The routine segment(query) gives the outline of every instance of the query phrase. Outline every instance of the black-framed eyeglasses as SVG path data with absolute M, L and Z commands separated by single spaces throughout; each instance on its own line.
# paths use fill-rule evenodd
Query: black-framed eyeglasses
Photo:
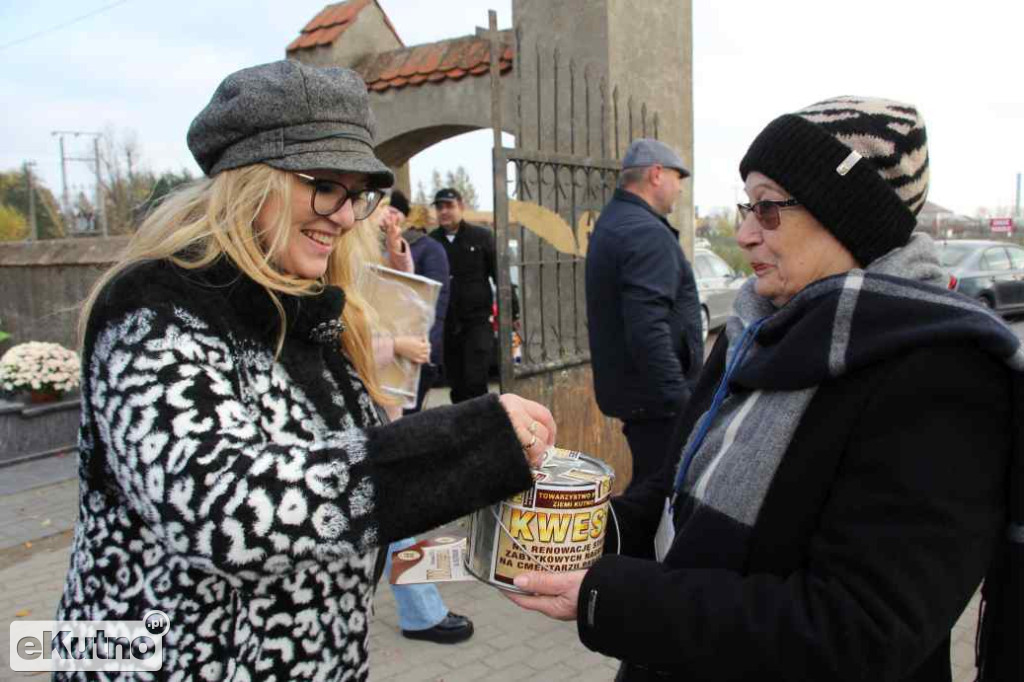
M 800 201 L 793 199 L 780 201 L 772 200 L 763 200 L 753 203 L 740 203 L 736 205 L 743 219 L 750 213 L 754 214 L 763 229 L 768 230 L 774 230 L 779 227 L 781 220 L 780 210 L 800 206 Z
M 311 209 L 318 215 L 324 217 L 331 216 L 341 208 L 347 200 L 351 199 L 354 216 L 355 220 L 362 220 L 368 217 L 378 206 L 384 195 L 382 191 L 375 189 L 364 189 L 354 192 L 341 182 L 315 177 L 304 173 L 294 172 L 296 176 L 312 187 L 313 192 L 310 201 Z

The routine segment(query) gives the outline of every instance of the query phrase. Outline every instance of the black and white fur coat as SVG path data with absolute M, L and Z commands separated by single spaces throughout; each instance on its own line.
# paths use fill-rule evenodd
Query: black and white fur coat
M 274 357 L 280 318 L 266 291 L 227 262 L 188 272 L 162 260 L 135 266 L 105 288 L 92 312 L 84 345 L 80 445 L 80 519 L 75 531 L 71 563 L 57 617 L 64 620 L 138 620 L 151 608 L 169 615 L 163 670 L 149 679 L 365 680 L 368 673 L 368 645 L 373 570 L 378 546 L 429 529 L 529 486 L 532 480 L 515 433 L 495 395 L 386 424 L 339 347 L 343 291 L 331 287 L 315 297 L 282 297 L 289 324 L 281 355 Z

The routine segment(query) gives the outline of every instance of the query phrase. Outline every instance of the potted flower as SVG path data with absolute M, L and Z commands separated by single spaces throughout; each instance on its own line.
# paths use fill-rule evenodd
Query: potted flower
M 0 359 L 0 387 L 7 391 L 28 391 L 32 403 L 56 401 L 62 394 L 76 390 L 79 384 L 80 361 L 76 353 L 56 343 L 30 342 L 13 346 Z

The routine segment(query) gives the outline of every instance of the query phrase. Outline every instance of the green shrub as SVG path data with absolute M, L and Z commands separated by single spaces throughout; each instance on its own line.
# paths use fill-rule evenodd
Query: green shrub
M 14 208 L 0 203 L 0 241 L 19 241 L 28 237 L 28 227 L 26 217 Z

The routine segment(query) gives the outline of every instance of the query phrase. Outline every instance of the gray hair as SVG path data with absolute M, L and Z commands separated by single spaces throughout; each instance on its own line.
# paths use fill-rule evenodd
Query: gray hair
M 621 189 L 647 181 L 646 176 L 650 166 L 641 166 L 639 167 L 632 167 L 624 169 L 620 172 L 618 179 L 617 187 Z

